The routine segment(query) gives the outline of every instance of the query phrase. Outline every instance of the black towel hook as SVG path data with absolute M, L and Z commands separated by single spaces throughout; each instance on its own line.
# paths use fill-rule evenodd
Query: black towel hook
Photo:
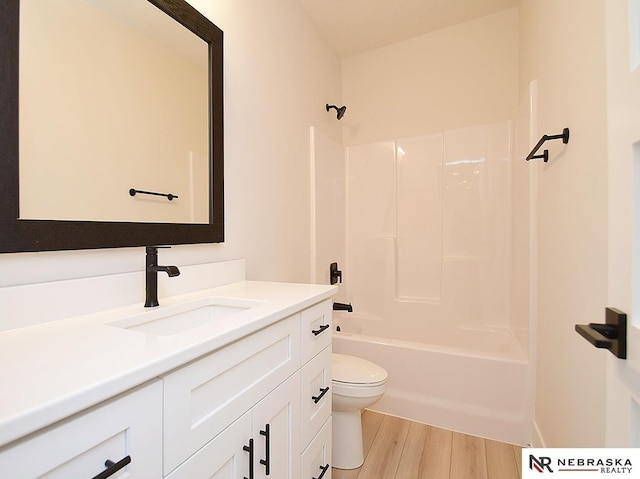
M 546 148 L 541 155 L 536 155 L 536 153 L 545 141 L 550 140 L 562 139 L 563 144 L 567 144 L 569 140 L 569 128 L 564 128 L 562 134 L 552 135 L 543 135 L 536 145 L 533 149 L 525 159 L 527 161 L 533 159 L 537 159 L 542 158 L 545 163 L 548 162 L 548 151 Z

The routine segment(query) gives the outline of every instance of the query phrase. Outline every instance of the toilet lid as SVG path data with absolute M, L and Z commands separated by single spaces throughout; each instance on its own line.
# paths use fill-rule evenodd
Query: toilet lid
M 385 369 L 372 362 L 357 357 L 336 353 L 332 353 L 332 380 L 345 383 L 374 385 L 384 382 L 387 378 L 387 373 Z

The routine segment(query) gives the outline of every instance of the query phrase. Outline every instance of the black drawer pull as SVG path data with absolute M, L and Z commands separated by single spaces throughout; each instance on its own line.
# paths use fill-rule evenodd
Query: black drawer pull
M 320 392 L 322 392 L 317 396 L 312 396 L 312 400 L 317 404 L 324 395 L 329 391 L 329 387 L 324 387 L 326 388 L 320 388 Z
M 322 471 L 318 478 L 313 477 L 312 479 L 322 479 L 326 472 L 329 468 L 330 467 L 329 464 L 324 465 L 326 466 L 320 466 L 320 468 Z
M 260 464 L 265 466 L 265 475 L 270 475 L 270 424 L 267 423 L 265 426 L 265 430 L 261 430 L 259 431 L 261 435 L 265 436 L 265 459 L 260 459 Z
M 329 324 L 325 324 L 318 327 L 320 328 L 316 330 L 312 330 L 312 333 L 316 336 L 320 334 L 331 326 L 327 325 Z
M 245 475 L 244 479 L 249 479 L 254 479 L 254 470 L 253 466 L 254 458 L 254 441 L 252 437 L 250 440 L 249 438 L 249 445 L 247 446 L 243 446 L 243 450 L 249 453 L 249 478 L 248 478 Z
M 127 456 L 117 462 L 114 462 L 110 460 L 105 460 L 105 467 L 108 467 L 104 471 L 93 477 L 92 479 L 106 479 L 111 476 L 130 463 L 131 463 L 131 456 Z

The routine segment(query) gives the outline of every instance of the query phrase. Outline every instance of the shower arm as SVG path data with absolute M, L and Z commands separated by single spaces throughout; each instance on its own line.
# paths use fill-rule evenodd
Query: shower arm
M 338 107 L 336 105 L 332 105 L 326 104 L 326 110 L 328 113 L 331 109 L 335 109 L 337 113 L 337 119 L 340 120 L 344 115 L 346 111 L 346 106 Z

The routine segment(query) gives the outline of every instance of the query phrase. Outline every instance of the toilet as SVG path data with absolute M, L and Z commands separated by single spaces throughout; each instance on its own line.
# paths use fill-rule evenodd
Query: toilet
M 364 461 L 361 414 L 363 409 L 376 403 L 384 394 L 387 374 L 385 369 L 374 363 L 357 357 L 332 352 L 332 413 L 333 417 L 332 436 L 332 466 L 341 469 L 353 469 L 361 466 Z

